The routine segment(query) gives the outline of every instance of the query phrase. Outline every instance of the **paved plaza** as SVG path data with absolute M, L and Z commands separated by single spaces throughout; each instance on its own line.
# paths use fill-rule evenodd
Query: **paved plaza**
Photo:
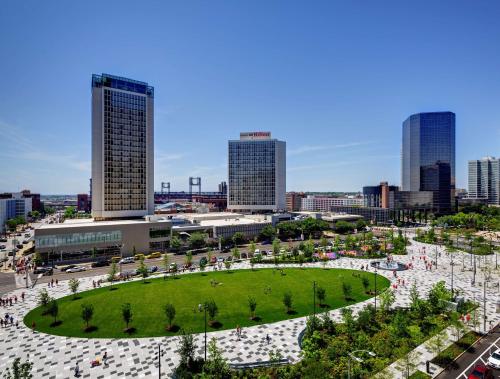
M 0 372 L 10 365 L 15 357 L 28 358 L 34 363 L 33 372 L 35 378 L 64 378 L 73 377 L 73 370 L 78 361 L 83 378 L 103 378 L 130 377 L 149 378 L 158 376 L 158 359 L 157 354 L 159 344 L 164 354 L 161 359 L 161 369 L 162 375 L 168 376 L 179 362 L 177 351 L 179 344 L 179 337 L 114 339 L 89 339 L 54 336 L 32 331 L 21 322 L 28 311 L 35 307 L 38 291 L 42 288 L 46 288 L 52 297 L 58 298 L 69 294 L 68 282 L 60 282 L 56 288 L 49 288 L 45 285 L 37 285 L 32 289 L 18 288 L 5 296 L 18 296 L 18 302 L 12 306 L 0 308 L 1 315 L 7 312 L 19 321 L 19 327 L 12 326 L 0 328 Z M 305 327 L 306 318 L 302 317 L 243 329 L 242 338 L 238 340 L 235 329 L 208 333 L 208 340 L 215 337 L 219 346 L 230 363 L 247 363 L 267 361 L 271 350 L 277 350 L 292 363 L 300 359 L 300 349 L 298 343 L 298 336 Z M 450 258 L 443 248 L 437 247 L 438 254 L 438 268 L 431 271 L 425 269 L 425 265 L 421 257 L 425 248 L 428 258 L 434 260 L 436 253 L 436 247 L 412 241 L 408 256 L 395 256 L 396 260 L 405 263 L 413 262 L 414 269 L 398 272 L 398 277 L 405 281 L 405 286 L 397 286 L 395 307 L 408 305 L 408 296 L 411 285 L 414 281 L 423 297 L 434 284 L 442 279 L 451 286 L 451 271 Z M 494 257 L 489 257 L 491 261 L 477 262 L 476 286 L 471 284 L 472 275 L 471 262 L 468 255 L 462 260 L 462 253 L 454 253 L 454 288 L 467 298 L 480 302 L 482 313 L 483 288 L 482 283 L 484 275 L 480 268 L 486 266 L 495 267 Z M 498 323 L 500 316 L 496 311 L 499 289 L 498 284 L 500 276 L 497 271 L 493 270 L 486 297 L 487 328 Z M 362 265 L 366 267 L 370 260 L 346 258 L 342 258 L 328 263 L 328 267 L 337 268 L 359 269 Z M 90 367 L 90 361 L 102 356 L 106 351 L 109 358 L 106 366 Z M 81 279 L 80 290 L 91 290 L 94 277 Z M 203 355 L 203 334 L 197 334 L 195 339 L 199 356 Z M 395 284 L 397 282 L 390 271 L 378 270 L 378 273 L 385 276 Z M 232 265 L 232 270 L 249 268 L 248 261 Z M 351 306 L 355 312 L 374 299 L 371 299 Z M 340 321 L 340 310 L 330 311 L 332 319 Z M 320 263 L 306 265 L 310 267 L 323 267 Z M 21 301 L 21 292 L 25 292 L 25 301 Z M 268 333 L 271 338 L 270 343 L 265 340 Z M 482 321 L 477 329 L 482 330 L 483 325 Z

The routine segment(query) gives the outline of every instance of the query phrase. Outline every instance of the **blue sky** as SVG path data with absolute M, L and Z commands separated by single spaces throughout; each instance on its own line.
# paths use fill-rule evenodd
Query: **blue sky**
M 90 175 L 90 82 L 92 73 L 108 73 L 146 81 L 155 87 L 155 188 L 163 181 L 170 181 L 173 190 L 187 190 L 188 176 L 202 176 L 203 190 L 212 190 L 227 177 L 227 139 L 238 138 L 240 131 L 270 130 L 275 137 L 287 141 L 287 189 L 318 191 L 360 190 L 363 185 L 376 184 L 382 179 L 400 185 L 401 122 L 416 112 L 448 110 L 457 113 L 457 186 L 467 186 L 466 160 L 500 154 L 500 30 L 498 1 L 302 1 L 94 1 L 71 2 L 67 1 L 3 1 L 0 16 L 0 69 L 3 77 L 0 92 L 0 191 L 16 191 L 26 187 L 45 194 L 86 192 Z

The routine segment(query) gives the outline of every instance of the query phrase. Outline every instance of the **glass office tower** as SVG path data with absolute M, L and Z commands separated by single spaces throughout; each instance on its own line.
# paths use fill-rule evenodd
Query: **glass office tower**
M 92 76 L 92 215 L 96 220 L 105 219 L 139 217 L 154 213 L 153 126 L 153 113 L 154 89 L 146 83 L 105 74 Z
M 500 205 L 500 159 L 493 157 L 486 157 L 479 160 L 472 160 L 468 162 L 468 195 L 470 198 L 485 199 L 488 204 L 496 205 Z
M 232 210 L 256 212 L 267 211 L 280 211 L 286 209 L 285 195 L 286 191 L 286 142 L 271 139 L 271 134 L 267 132 L 240 133 L 240 140 L 229 140 L 228 197 L 228 209 Z
M 402 155 L 402 191 L 433 191 L 433 208 L 438 213 L 447 213 L 451 211 L 453 202 L 455 185 L 455 114 L 451 112 L 431 112 L 411 115 L 403 124 Z

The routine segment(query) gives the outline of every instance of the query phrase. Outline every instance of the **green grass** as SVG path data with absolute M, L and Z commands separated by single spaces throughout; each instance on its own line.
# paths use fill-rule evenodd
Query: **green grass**
M 52 326 L 53 318 L 44 314 L 44 310 L 39 307 L 29 312 L 23 321 L 29 328 L 35 321 L 37 330 L 45 333 L 75 337 L 102 338 L 145 337 L 179 334 L 179 329 L 175 332 L 166 331 L 167 324 L 163 309 L 165 303 L 173 303 L 176 309 L 175 326 L 190 332 L 202 332 L 204 328 L 204 315 L 198 311 L 198 304 L 210 299 L 215 301 L 219 310 L 216 320 L 220 323 L 214 327 L 208 327 L 209 331 L 234 328 L 239 325 L 244 327 L 304 316 L 312 313 L 312 284 L 315 280 L 318 286 L 326 288 L 326 305 L 321 308 L 317 306 L 317 311 L 337 308 L 365 300 L 372 296 L 365 294 L 360 278 L 352 275 L 357 272 L 369 278 L 371 290 L 374 283 L 374 274 L 341 269 L 297 268 L 285 268 L 283 277 L 280 272 L 272 269 L 244 270 L 236 270 L 229 272 L 212 272 L 204 274 L 179 275 L 176 279 L 149 279 L 149 283 L 140 281 L 116 285 L 113 291 L 108 288 L 101 288 L 80 293 L 75 301 L 71 295 L 58 300 L 60 325 Z M 94 305 L 94 315 L 91 324 L 94 330 L 90 332 L 84 331 L 84 324 L 81 318 L 81 304 L 90 304 Z M 128 302 L 132 305 L 133 319 L 130 326 L 136 331 L 130 334 L 124 332 L 125 325 L 121 313 L 121 305 Z M 287 313 L 283 304 L 283 294 L 287 291 L 291 291 L 293 298 L 293 313 Z M 253 297 L 257 300 L 256 320 L 251 320 L 248 308 L 248 295 Z M 342 281 L 352 284 L 352 300 L 346 301 L 343 296 Z M 389 286 L 389 281 L 379 275 L 377 280 L 378 288 L 383 289 Z M 212 279 L 220 283 L 214 288 L 211 284 Z M 269 286 L 271 291 L 265 290 Z
M 409 379 L 424 379 L 431 378 L 431 376 L 421 371 L 418 370 L 410 376 Z

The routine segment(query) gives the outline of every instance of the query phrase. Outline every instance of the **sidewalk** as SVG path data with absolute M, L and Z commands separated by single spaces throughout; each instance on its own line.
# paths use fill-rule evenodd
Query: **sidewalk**
M 419 362 L 417 367 L 410 371 L 410 375 L 419 370 L 426 373 L 426 362 L 432 360 L 437 354 L 433 352 L 430 346 L 432 342 L 431 341 L 436 338 L 436 335 L 417 347 L 412 351 L 416 354 L 416 358 Z M 401 358 L 401 360 L 396 361 L 374 376 L 376 378 L 401 377 L 404 369 L 404 365 Z M 446 338 L 443 345 L 443 350 L 452 344 L 456 339 L 452 332 L 452 328 L 449 327 L 441 332 L 446 334 Z M 443 370 L 440 366 L 430 363 L 430 370 L 432 377 L 436 376 Z

